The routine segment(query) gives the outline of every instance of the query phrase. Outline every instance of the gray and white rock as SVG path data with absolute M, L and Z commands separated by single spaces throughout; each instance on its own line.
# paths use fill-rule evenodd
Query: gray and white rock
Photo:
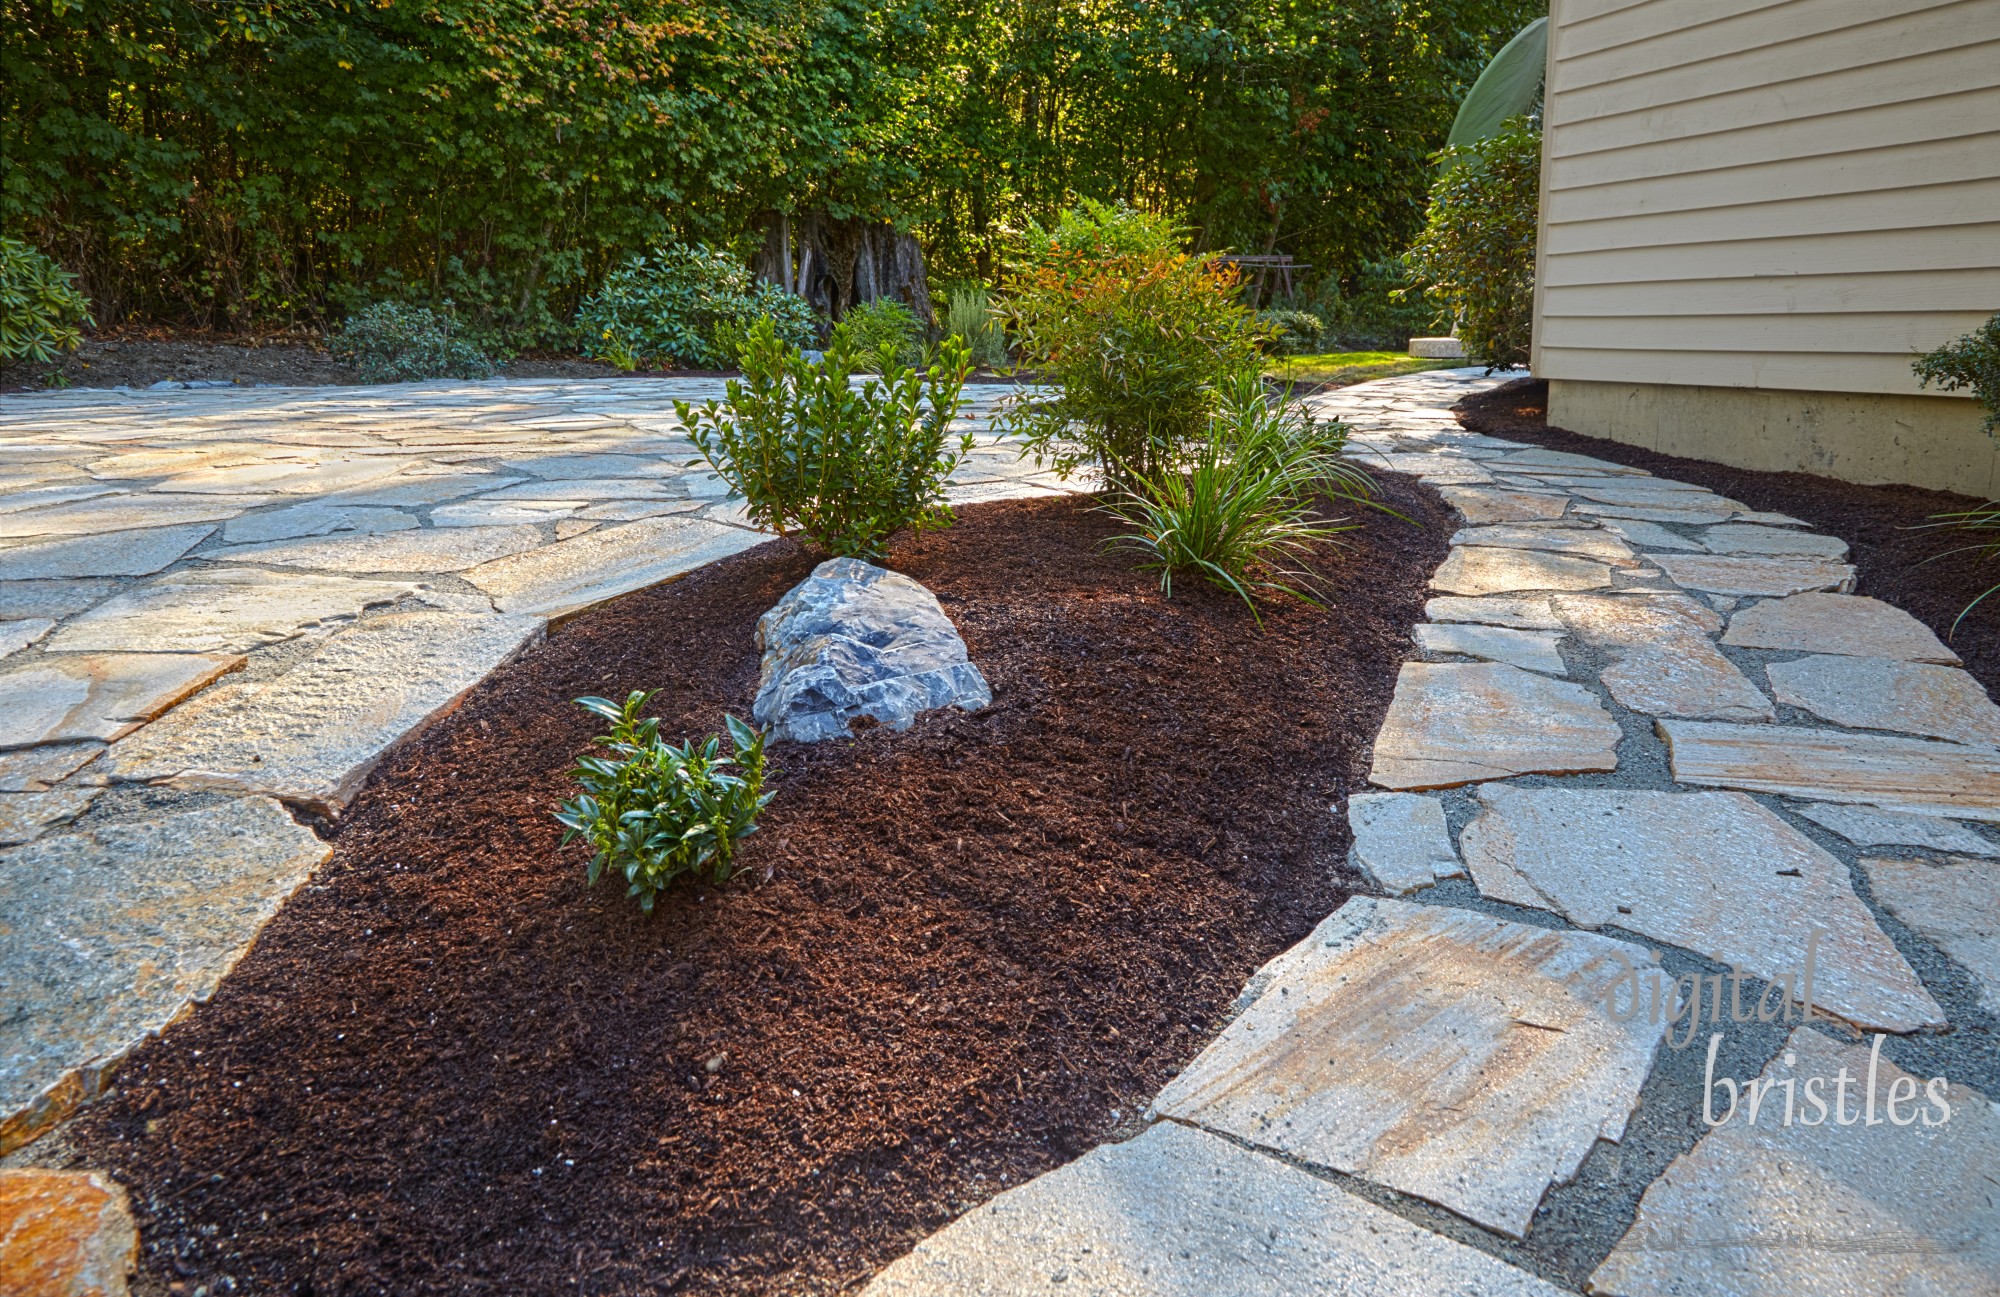
M 2000 864 L 1991 859 L 1948 857 L 1941 860 L 1863 859 L 1861 863 L 1876 901 L 1968 972 L 1979 986 L 1979 1003 L 1990 1012 L 2000 1015 Z
M 1756 604 L 1734 613 L 1721 642 L 1727 646 L 1896 659 L 1956 666 L 1960 661 L 1929 629 L 1902 610 L 1874 598 L 1830 593 L 1804 593 Z
M 1406 663 L 1402 667 L 1388 712 L 1376 739 L 1369 781 L 1380 787 L 1405 790 L 1438 788 L 1525 773 L 1563 773 L 1614 769 L 1621 729 L 1593 695 L 1580 686 L 1498 663 Z
M 1961 823 L 1933 816 L 1886 811 L 1874 807 L 1814 803 L 1792 807 L 1796 813 L 1861 846 L 1905 846 L 1935 849 L 1980 856 L 2000 856 L 2000 846 Z
M 865 716 L 896 730 L 907 729 L 921 713 L 949 705 L 973 712 L 991 703 L 991 692 L 982 674 L 969 660 L 965 644 L 931 591 L 910 578 L 852 558 L 825 561 L 758 620 L 757 642 L 762 655 L 760 684 L 752 716 L 776 738 L 807 742 L 850 736 L 852 723 Z
M 1309 1174 L 1215 1136 L 1162 1122 L 1129 1142 L 1102 1145 L 1081 1158 L 999 1195 L 927 1239 L 873 1278 L 861 1297 L 1291 1297 L 1406 1297 L 1432 1293 L 1474 1297 L 1559 1297 L 1559 1288 L 1414 1224 Z
M 1155 1112 L 1426 1199 L 1500 1232 L 1521 1238 L 1549 1184 L 1570 1178 L 1597 1139 L 1620 1139 L 1664 1028 L 1640 1014 L 1621 1024 L 1602 1005 L 1629 967 L 1645 970 L 1653 960 L 1643 948 L 1588 934 L 1557 932 L 1453 908 L 1358 897 L 1260 972 L 1261 994 L 1154 1102 Z
M 1803 977 L 1812 933 L 1820 929 L 1815 984 L 1819 1006 L 1859 1025 L 1899 1032 L 1944 1022 L 1942 1011 L 1851 889 L 1845 865 L 1766 809 L 1742 794 L 1536 788 L 1489 784 L 1478 790 L 1483 812 L 1460 835 L 1463 857 L 1482 893 L 1501 901 L 1551 910 L 1584 928 L 1616 926 L 1738 965 L 1760 978 Z
M 1551 632 L 1462 623 L 1420 624 L 1414 628 L 1413 637 L 1418 647 L 1425 652 L 1460 655 L 1507 663 L 1529 670 L 1561 677 L 1568 671 L 1557 648 L 1559 636 Z
M 1909 1076 L 1887 1059 L 1871 1060 L 1870 1051 L 1800 1027 L 1758 1080 L 1774 1085 L 1753 1124 L 1745 1109 L 1705 1135 L 1646 1191 L 1632 1227 L 1590 1279 L 1589 1292 L 1626 1297 L 1805 1297 L 1809 1294 L 1947 1297 L 1993 1297 L 2000 1268 L 2000 1197 L 1991 1188 L 2000 1177 L 2000 1115 L 1986 1098 L 1961 1085 L 1942 1087 L 1953 1115 L 1945 1125 L 1924 1126 L 1926 1076 Z M 1811 1108 L 1799 1097 L 1793 1124 L 1783 1122 L 1784 1095 L 1804 1093 L 1809 1078 L 1819 1078 L 1828 1108 L 1836 1102 L 1835 1076 L 1844 1068 L 1852 1079 L 1846 1126 L 1832 1113 L 1810 1126 Z M 1868 1076 L 1875 1077 L 1876 1125 L 1856 1119 Z M 1888 1100 L 1900 1093 L 1902 1125 L 1887 1117 Z
M 1767 671 L 1776 699 L 1841 726 L 1901 732 L 1968 743 L 2000 745 L 2000 711 L 1974 677 L 1959 668 L 1882 658 L 1818 655 L 1769 665 Z
M 1454 847 L 1443 809 L 1435 798 L 1407 793 L 1356 793 L 1348 799 L 1348 817 L 1353 840 L 1350 860 L 1378 885 L 1395 894 L 1407 893 L 1464 872 Z

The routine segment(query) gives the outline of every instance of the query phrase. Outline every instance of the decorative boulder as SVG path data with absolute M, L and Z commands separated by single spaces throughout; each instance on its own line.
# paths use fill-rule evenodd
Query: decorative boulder
M 762 654 L 760 687 L 753 706 L 753 718 L 775 738 L 806 742 L 849 736 L 851 723 L 865 716 L 896 730 L 906 729 L 925 711 L 952 705 L 972 712 L 991 703 L 991 691 L 977 667 L 970 663 L 965 645 L 932 592 L 911 578 L 852 558 L 825 561 L 758 620 L 757 641 Z

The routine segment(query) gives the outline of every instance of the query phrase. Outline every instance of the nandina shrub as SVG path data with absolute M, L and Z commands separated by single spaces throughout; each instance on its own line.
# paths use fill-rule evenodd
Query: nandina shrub
M 755 819 L 774 794 L 763 792 L 765 776 L 764 735 L 733 716 L 725 717 L 734 753 L 722 755 L 719 736 L 677 745 L 661 740 L 658 719 L 638 715 L 653 693 L 632 691 L 622 705 L 592 695 L 575 701 L 613 723 L 611 732 L 594 740 L 610 755 L 581 757 L 573 773 L 583 792 L 560 807 L 554 817 L 565 826 L 563 845 L 581 836 L 595 848 L 586 877 L 592 886 L 608 871 L 622 875 L 645 913 L 652 912 L 658 892 L 682 877 L 703 877 L 720 884 L 734 873 L 737 843 L 755 830 Z
M 1541 138 L 1523 119 L 1514 119 L 1503 133 L 1444 151 L 1444 168 L 1432 187 L 1426 228 L 1405 258 L 1413 279 L 1424 286 L 1424 294 L 1455 320 L 1455 331 L 1470 359 L 1494 369 L 1527 364 L 1532 340 Z
M 955 520 L 945 498 L 946 481 L 974 444 L 969 432 L 953 438 L 950 431 L 972 363 L 963 340 L 948 336 L 928 358 L 922 373 L 898 360 L 899 343 L 887 340 L 870 356 L 859 351 L 851 334 L 838 331 L 822 358 L 815 363 L 781 337 L 768 318 L 753 326 L 741 352 L 742 379 L 728 382 L 725 400 L 697 407 L 677 400 L 675 410 L 708 461 L 745 504 L 748 515 L 761 527 L 802 539 L 834 556 L 874 558 L 898 530 L 947 527 Z M 855 385 L 850 377 L 870 367 L 880 374 Z
M 1029 453 L 1065 474 L 1093 464 L 1111 481 L 1127 485 L 1174 467 L 1205 435 L 1221 391 L 1234 377 L 1260 368 L 1262 345 L 1273 332 L 1240 302 L 1236 270 L 1177 251 L 1178 231 L 1164 219 L 1092 203 L 1065 216 L 1054 231 L 1032 231 L 1023 266 L 1008 277 L 1001 309 L 1016 343 L 1017 364 L 1055 388 L 1055 394 L 1014 400 L 1000 415 L 996 426 L 1022 436 Z

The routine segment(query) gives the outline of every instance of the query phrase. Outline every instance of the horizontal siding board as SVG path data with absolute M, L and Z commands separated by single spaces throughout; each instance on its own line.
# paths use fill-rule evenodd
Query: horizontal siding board
M 1949 271 L 1990 266 L 2000 262 L 2000 221 L 1899 231 L 1891 240 L 1872 230 L 1792 239 L 1653 245 L 1566 254 L 1548 259 L 1542 278 L 1551 285 L 1660 281 L 1677 279 L 1909 271 Z
M 1566 59 L 1725 22 L 1741 14 L 1758 13 L 1820 3 L 1820 0 L 1758 0 L 1754 4 L 1735 0 L 1685 0 L 1681 3 L 1644 3 L 1585 18 L 1566 18 L 1562 57 Z
M 1546 315 L 1543 322 L 1545 344 L 1551 347 L 1640 348 L 1659 351 L 1784 352 L 1803 355 L 1876 353 L 1908 356 L 1917 351 L 1931 349 L 1980 327 L 1991 311 L 1937 312 L 1866 312 L 1801 315 L 1737 315 L 1574 318 Z
M 1701 135 L 1629 144 L 1619 148 L 1558 156 L 1551 151 L 1550 189 L 1561 190 L 1641 179 L 1688 175 L 1778 161 L 1833 155 L 1977 135 L 2000 124 L 2000 89 L 1984 87 L 1889 104 L 1871 105 L 1787 121 L 1759 122 Z M 1568 128 L 1557 127 L 1555 144 L 1571 139 Z
M 1547 317 L 1710 315 L 1925 311 L 1968 312 L 1982 317 L 2000 311 L 2000 263 L 1991 267 L 1940 272 L 1687 279 L 1645 282 L 1550 285 L 1545 290 L 1543 311 Z
M 1865 6 L 1816 0 L 1794 0 L 1790 4 L 1744 10 L 1710 23 L 1672 28 L 1649 38 L 1591 51 L 1580 50 L 1566 41 L 1557 68 L 1558 81 L 1567 91 L 1625 81 L 1637 75 L 1657 75 L 1676 69 L 1782 47 L 1795 47 L 1808 38 L 1826 38 L 1853 28 L 1903 21 L 1927 11 L 1971 7 L 1985 0 L 1873 0 Z M 1768 78 L 1759 76 L 1753 82 L 1762 85 Z
M 1592 116 L 1566 102 L 1559 89 L 1549 97 L 1547 119 L 1553 131 L 1552 156 L 1562 157 L 1711 134 L 1752 125 L 1794 121 L 1875 106 L 1994 88 L 1994 69 L 2000 58 L 2000 35 L 1914 58 L 1843 69 L 1784 83 L 1711 94 L 1697 100 L 1654 108 L 1633 100 L 1610 113 Z
M 1684 175 L 1551 190 L 1547 211 L 1550 222 L 1561 223 L 1654 213 L 1679 212 L 1897 190 L 2000 176 L 2000 129 L 1993 133 L 1830 155 L 1819 155 Z M 1999 113 L 1987 125 L 2000 128 Z M 1996 109 L 2000 109 L 2000 95 L 1994 95 Z
M 1748 387 L 1804 391 L 1910 394 L 1924 393 L 1909 370 L 1909 357 L 1863 353 L 1850 355 L 1794 355 L 1775 352 L 1667 352 L 1554 347 L 1545 345 L 1538 351 L 1535 370 L 1537 377 L 1612 382 Z
M 1620 247 L 1781 238 L 1853 231 L 1879 231 L 1889 237 L 1900 231 L 1940 225 L 1986 223 L 2000 210 L 2000 176 L 1974 181 L 1742 206 L 1545 224 L 1544 237 L 1552 254 Z
M 1808 36 L 1778 46 L 1740 51 L 1721 51 L 1710 59 L 1579 87 L 1565 80 L 1565 64 L 1556 63 L 1554 90 L 1560 120 L 1571 121 L 1694 102 L 1742 90 L 1781 85 L 1828 74 L 1867 69 L 1958 49 L 1982 27 L 1972 19 L 1975 11 L 1985 10 L 1990 22 L 1994 0 L 1959 0 L 1955 4 Z

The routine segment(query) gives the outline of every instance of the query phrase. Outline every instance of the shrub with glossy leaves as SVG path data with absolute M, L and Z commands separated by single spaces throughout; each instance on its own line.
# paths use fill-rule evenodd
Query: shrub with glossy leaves
M 1444 168 L 1432 187 L 1426 227 L 1406 258 L 1414 280 L 1423 285 L 1425 294 L 1455 320 L 1455 330 L 1469 358 L 1492 369 L 1528 364 L 1532 335 L 1541 137 L 1524 119 L 1515 119 L 1503 133 L 1444 151 Z
M 1269 331 L 1239 299 L 1237 271 L 1175 250 L 1177 231 L 1161 218 L 1093 203 L 1066 215 L 1054 231 L 1031 231 L 1025 267 L 1008 277 L 1002 310 L 1016 343 L 1018 364 L 1057 389 L 1054 396 L 1012 400 L 996 424 L 1022 437 L 1030 453 L 1065 474 L 1093 463 L 1113 482 L 1128 484 L 1156 476 L 1179 464 L 1184 452 L 1203 437 L 1222 388 L 1240 374 L 1256 372 Z
M 1325 332 L 1325 325 L 1320 317 L 1307 311 L 1278 307 L 1258 312 L 1258 319 L 1272 331 L 1267 347 L 1276 354 L 1289 355 L 1308 354 L 1319 350 L 1321 339 Z
M 912 310 L 902 302 L 889 298 L 879 298 L 873 301 L 855 305 L 846 312 L 835 329 L 835 334 L 846 337 L 861 368 L 866 371 L 876 355 L 886 346 L 899 364 L 907 365 L 920 363 L 923 353 L 924 327 Z
M 75 278 L 34 247 L 10 238 L 0 238 L 0 364 L 24 360 L 47 364 L 57 361 L 61 353 L 74 351 L 81 343 L 80 329 L 93 323 L 87 300 L 75 285 Z
M 578 324 L 583 354 L 630 366 L 714 368 L 732 367 L 744 339 L 757 320 L 769 317 L 779 337 L 798 347 L 812 346 L 819 334 L 819 320 L 806 300 L 774 284 L 757 281 L 741 261 L 727 252 L 703 246 L 667 245 L 650 256 L 635 257 L 609 275 L 578 311 Z
M 364 379 L 371 382 L 419 381 L 444 378 L 481 379 L 492 377 L 496 368 L 491 358 L 455 332 L 453 318 L 426 307 L 381 301 L 354 314 L 329 338 L 329 348 L 335 356 L 354 364 Z
M 955 520 L 945 498 L 945 482 L 974 443 L 970 432 L 954 438 L 950 432 L 971 363 L 963 341 L 950 336 L 925 358 L 924 373 L 900 363 L 890 343 L 864 358 L 849 335 L 837 331 L 821 361 L 815 364 L 780 336 L 768 318 L 753 326 L 741 354 L 743 378 L 728 382 L 725 400 L 699 406 L 675 402 L 680 419 L 718 474 L 745 500 L 746 512 L 758 526 L 802 539 L 836 557 L 875 558 L 892 535 L 905 528 L 921 530 L 948 526 Z M 856 387 L 849 378 L 866 366 L 880 372 Z
M 1911 369 L 1925 388 L 1935 384 L 1944 391 L 1969 390 L 1981 403 L 1985 411 L 1984 428 L 1989 435 L 2000 435 L 2000 313 L 1971 333 L 1934 350 L 1917 356 Z
M 658 719 L 639 716 L 653 693 L 633 690 L 622 705 L 592 695 L 576 702 L 612 722 L 611 732 L 594 740 L 609 755 L 581 757 L 572 773 L 583 791 L 558 809 L 554 817 L 565 826 L 562 844 L 583 837 L 595 850 L 586 875 L 592 886 L 607 872 L 621 875 L 644 912 L 651 913 L 658 893 L 678 879 L 689 876 L 724 883 L 735 870 L 737 843 L 754 831 L 756 818 L 774 794 L 763 792 L 766 769 L 763 734 L 730 715 L 725 717 L 733 752 L 724 756 L 717 736 L 676 745 L 660 738 Z

